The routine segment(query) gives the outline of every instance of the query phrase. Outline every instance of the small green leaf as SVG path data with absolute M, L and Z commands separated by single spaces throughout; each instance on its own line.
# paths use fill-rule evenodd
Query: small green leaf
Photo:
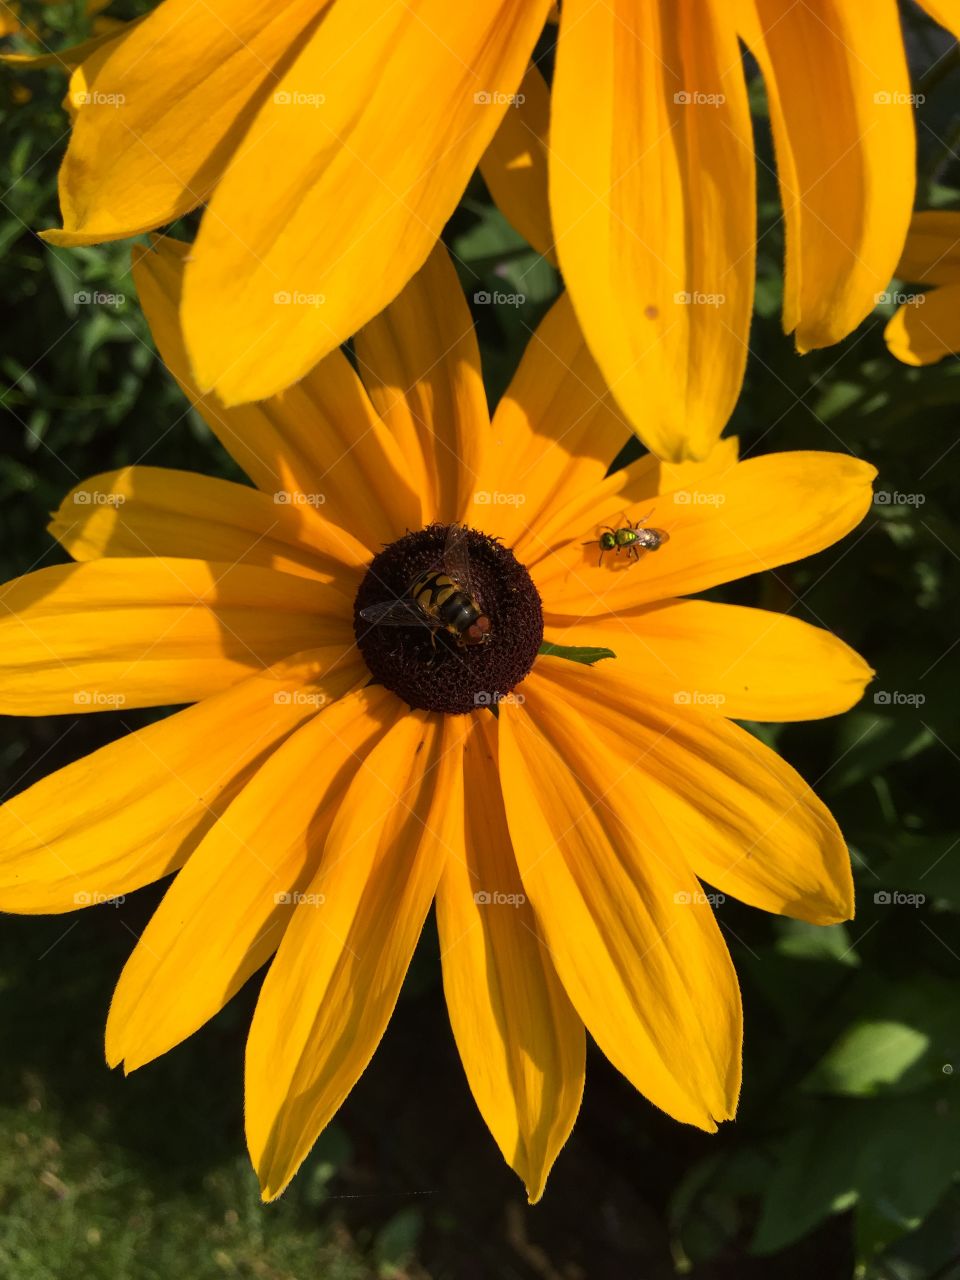
M 897 1083 L 908 1069 L 920 1060 L 930 1047 L 930 1038 L 921 1031 L 904 1023 L 891 1020 L 865 1020 L 848 1028 L 805 1080 L 807 1090 L 852 1096 L 866 1096 L 882 1091 L 883 1086 Z
M 539 650 L 540 656 L 555 656 L 586 665 L 592 665 L 599 660 L 616 657 L 615 651 L 607 648 L 584 646 L 563 646 L 544 641 Z

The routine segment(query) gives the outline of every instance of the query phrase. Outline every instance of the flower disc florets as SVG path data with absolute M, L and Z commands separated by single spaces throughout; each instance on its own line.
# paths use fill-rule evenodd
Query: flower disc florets
M 543 639 L 542 601 L 527 571 L 501 542 L 474 529 L 465 530 L 462 544 L 469 567 L 469 582 L 446 558 L 451 525 L 434 524 L 391 543 L 374 558 L 360 586 L 354 606 L 354 627 L 358 645 L 374 678 L 415 708 L 458 715 L 498 703 L 524 679 L 531 669 Z M 441 575 L 472 600 L 481 616 L 482 641 L 447 628 L 443 619 L 456 613 L 445 582 L 435 582 L 432 592 L 421 595 L 419 611 L 413 588 L 429 574 Z M 406 601 L 408 620 L 403 624 L 403 605 L 383 621 L 371 621 L 360 614 L 390 601 Z M 425 602 L 434 606 L 417 624 L 417 617 Z M 446 612 L 439 597 L 447 594 Z M 461 620 L 472 611 L 464 609 Z

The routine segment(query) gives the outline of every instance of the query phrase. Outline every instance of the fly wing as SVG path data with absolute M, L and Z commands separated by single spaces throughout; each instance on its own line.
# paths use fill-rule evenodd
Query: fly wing
M 432 626 L 430 618 L 414 600 L 400 598 L 396 600 L 382 602 L 360 609 L 359 617 L 372 625 L 389 626 Z
M 467 529 L 461 525 L 455 524 L 450 526 L 445 543 L 443 562 L 445 572 L 458 586 L 473 598 L 474 594 L 468 551 Z

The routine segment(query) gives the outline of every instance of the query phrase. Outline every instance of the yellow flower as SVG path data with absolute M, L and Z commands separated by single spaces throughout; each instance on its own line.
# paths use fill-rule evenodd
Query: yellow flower
M 290 385 L 382 309 L 422 264 L 480 160 L 493 193 L 541 250 L 554 247 L 589 348 L 636 432 L 662 458 L 705 458 L 730 415 L 743 380 L 754 288 L 756 164 L 739 37 L 757 58 L 766 79 L 787 234 L 784 322 L 802 351 L 838 341 L 869 313 L 896 266 L 913 206 L 915 145 L 912 98 L 896 0 L 615 0 L 564 0 L 551 102 L 530 57 L 551 6 L 548 0 L 502 0 L 478 6 L 431 0 L 285 0 L 268 8 L 251 0 L 165 0 L 140 24 L 81 68 L 73 91 L 83 101 L 59 180 L 64 228 L 49 239 L 67 245 L 125 237 L 168 223 L 206 203 L 184 290 L 184 328 L 196 379 L 231 404 L 262 398 Z M 325 299 L 318 312 L 276 305 L 276 295 L 296 291 Z M 960 30 L 956 0 L 923 0 L 932 17 Z M 546 169 L 549 127 L 550 210 L 539 191 Z
M 901 279 L 937 287 L 930 293 L 923 292 L 896 297 L 901 305 L 886 327 L 885 338 L 891 353 L 906 364 L 920 366 L 934 364 L 950 354 L 960 353 L 960 212 L 931 211 L 916 213 L 897 273 Z
M 162 241 L 134 265 L 140 295 L 164 359 L 255 487 L 139 465 L 80 483 L 55 512 L 51 530 L 78 563 L 37 570 L 0 591 L 0 710 L 40 714 L 193 703 L 40 781 L 0 809 L 0 906 L 15 912 L 60 912 L 108 899 L 179 871 L 124 969 L 108 1017 L 106 1057 L 132 1070 L 174 1047 L 216 1013 L 255 971 L 270 962 L 247 1041 L 245 1110 L 249 1146 L 266 1198 L 278 1196 L 368 1063 L 391 1015 L 425 916 L 436 898 L 445 998 L 470 1087 L 498 1145 L 535 1200 L 577 1114 L 583 1083 L 585 1029 L 637 1089 L 674 1118 L 710 1130 L 733 1114 L 739 1090 L 741 1018 L 738 983 L 702 880 L 759 908 L 827 924 L 852 914 L 849 857 L 834 820 L 801 777 L 732 719 L 798 719 L 836 714 L 856 702 L 871 671 L 839 638 L 787 615 L 679 597 L 818 552 L 854 528 L 870 505 L 872 467 L 845 454 L 790 453 L 737 461 L 735 441 L 722 441 L 705 464 L 660 465 L 651 457 L 605 476 L 628 432 L 562 298 L 541 323 L 491 424 L 469 312 L 446 254 L 439 248 L 394 304 L 355 339 L 359 375 L 338 351 L 277 400 L 230 410 L 191 384 L 177 312 L 187 246 Z M 464 645 L 430 625 L 381 625 L 359 611 L 410 598 L 414 579 L 445 567 L 450 527 L 467 528 L 468 590 L 491 625 L 485 641 Z M 660 531 L 644 556 L 597 552 L 603 525 Z M 590 666 L 537 652 L 543 636 L 550 645 L 608 647 L 617 655 Z

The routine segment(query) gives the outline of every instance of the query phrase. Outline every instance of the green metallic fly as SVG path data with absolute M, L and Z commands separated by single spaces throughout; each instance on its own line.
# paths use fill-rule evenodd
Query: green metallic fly
M 657 550 L 669 539 L 669 535 L 665 530 L 643 527 L 651 516 L 647 515 L 634 523 L 627 521 L 626 525 L 616 529 L 610 526 L 606 526 L 598 539 L 591 540 L 582 545 L 599 545 L 600 551 L 598 566 L 602 564 L 603 556 L 607 551 L 614 551 L 618 556 L 625 548 L 630 559 L 639 560 L 643 554 Z

